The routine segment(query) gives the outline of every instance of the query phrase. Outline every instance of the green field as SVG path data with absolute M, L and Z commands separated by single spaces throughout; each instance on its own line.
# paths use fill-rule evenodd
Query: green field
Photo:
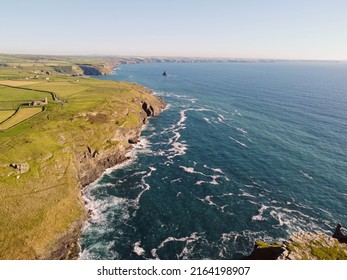
M 0 259 L 22 259 L 51 258 L 50 254 L 57 246 L 57 240 L 70 229 L 75 222 L 85 215 L 86 211 L 81 196 L 79 177 L 83 156 L 89 149 L 100 152 L 129 148 L 131 144 L 125 139 L 115 137 L 115 132 L 121 130 L 121 135 L 134 128 L 139 128 L 142 124 L 144 113 L 141 107 L 141 100 L 153 104 L 159 102 L 157 98 L 149 94 L 141 87 L 135 84 L 100 80 L 83 77 L 73 77 L 66 75 L 52 75 L 48 83 L 44 78 L 31 84 L 17 83 L 25 80 L 20 72 L 11 79 L 6 79 L 7 84 L 19 85 L 22 88 L 0 87 L 0 108 L 16 110 L 22 101 L 50 99 L 43 112 L 41 107 L 24 107 L 2 124 L 18 124 L 8 130 L 0 132 Z M 10 165 L 14 163 L 25 163 L 30 167 L 27 172 L 21 173 Z M 67 102 L 57 102 L 40 90 L 53 92 Z M 4 118 L 13 111 L 0 110 L 0 118 Z M 21 72 L 32 71 L 31 66 L 26 66 L 30 69 L 21 69 Z M 3 68 L 0 72 L 6 77 L 6 72 Z M 9 67 L 9 72 L 13 73 L 14 69 Z
M 42 100 L 46 97 L 47 98 L 49 102 L 53 101 L 52 97 L 50 93 L 31 90 L 25 89 L 27 88 L 12 87 L 1 85 L 0 86 L 0 110 L 3 109 L 17 109 L 19 106 L 26 105 L 30 102 L 36 100 Z
M 51 99 L 51 95 L 48 94 L 43 92 L 33 91 L 23 89 L 19 88 L 13 88 L 5 86 L 0 86 L 0 104 L 2 104 L 2 102 L 15 101 L 17 100 L 22 101 L 40 100 L 46 97 Z
M 19 84 L 28 86 L 28 81 L 22 81 L 18 80 L 16 81 L 3 81 L 3 85 L 0 85 L 0 132 L 6 130 L 15 126 L 31 118 L 41 112 L 42 112 L 43 108 L 41 107 L 25 107 L 31 102 L 37 100 L 44 100 L 45 97 L 50 102 L 54 102 L 51 94 L 47 92 L 39 91 L 28 88 L 21 87 L 17 87 L 11 86 L 15 84 Z M 34 84 L 29 82 L 29 86 Z

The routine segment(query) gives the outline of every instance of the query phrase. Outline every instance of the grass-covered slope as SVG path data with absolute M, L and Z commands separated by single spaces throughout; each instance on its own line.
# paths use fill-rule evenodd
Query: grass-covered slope
M 103 168 L 124 159 L 125 151 L 130 147 L 129 138 L 136 138 L 147 116 L 142 107 L 144 102 L 151 105 L 157 114 L 164 105 L 162 101 L 153 96 L 144 88 L 134 84 L 93 79 L 89 78 L 51 75 L 49 81 L 42 76 L 33 83 L 27 83 L 19 73 L 10 78 L 8 74 L 0 76 L 0 84 L 10 84 L 33 90 L 24 90 L 9 88 L 2 86 L 0 90 L 0 107 L 2 99 L 6 104 L 11 93 L 17 94 L 21 100 L 35 100 L 42 97 L 40 91 L 54 92 L 58 97 L 67 101 L 61 102 L 49 99 L 44 111 L 5 131 L 0 132 L 0 259 L 17 259 L 58 258 L 62 257 L 59 247 L 71 244 L 68 233 L 79 220 L 84 220 L 86 211 L 80 196 L 81 186 L 98 176 Z M 4 118 L 21 103 L 11 99 L 12 104 L 4 106 L 5 111 L 0 114 Z M 58 251 L 58 255 L 51 254 Z M 94 176 L 89 176 L 90 171 Z M 14 68 L 10 68 L 10 74 Z

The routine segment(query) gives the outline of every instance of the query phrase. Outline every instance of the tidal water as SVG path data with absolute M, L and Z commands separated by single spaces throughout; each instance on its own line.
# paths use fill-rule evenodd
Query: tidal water
M 140 141 L 132 152 L 132 159 L 112 170 L 108 170 L 102 178 L 85 188 L 84 193 L 88 208 L 94 210 L 91 219 L 85 226 L 80 242 L 82 248 L 81 259 L 239 259 L 251 252 L 256 239 L 271 241 L 288 238 L 290 233 L 302 230 L 311 231 L 321 231 L 331 234 L 338 222 L 347 225 L 347 63 L 177 63 L 124 65 L 116 70 L 115 74 L 101 79 L 123 80 L 142 84 L 152 89 L 156 95 L 164 98 L 168 106 L 162 114 L 151 119 L 144 129 Z M 170 74 L 166 77 L 161 75 L 164 70 Z

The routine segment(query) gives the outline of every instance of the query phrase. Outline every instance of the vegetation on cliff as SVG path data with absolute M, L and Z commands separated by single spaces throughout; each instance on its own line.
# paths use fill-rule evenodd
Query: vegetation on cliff
M 76 77 L 74 73 L 64 73 L 69 69 L 81 70 L 78 64 L 89 64 L 101 71 L 100 65 L 105 66 L 105 60 L 93 58 L 54 58 L 43 63 L 41 59 L 36 60 L 32 57 L 0 56 L 0 109 L 4 109 L 1 115 L 3 122 L 18 108 L 28 108 L 29 101 L 48 99 L 48 103 L 34 108 L 46 108 L 42 112 L 1 131 L 0 138 L 0 259 L 64 258 L 74 250 L 71 246 L 71 239 L 77 238 L 82 221 L 86 218 L 86 210 L 82 201 L 80 188 L 96 179 L 106 168 L 126 159 L 126 152 L 136 140 L 148 115 L 143 108 L 144 104 L 153 109 L 151 115 L 157 114 L 165 106 L 163 101 L 150 94 L 149 90 L 139 85 L 121 82 L 105 81 L 83 77 Z
M 283 242 L 281 242 L 270 244 L 259 240 L 255 242 L 254 248 L 250 256 L 246 257 L 246 259 L 261 260 L 336 260 L 347 260 L 347 244 L 341 243 L 336 239 L 324 233 L 299 232 L 291 235 L 289 239 Z

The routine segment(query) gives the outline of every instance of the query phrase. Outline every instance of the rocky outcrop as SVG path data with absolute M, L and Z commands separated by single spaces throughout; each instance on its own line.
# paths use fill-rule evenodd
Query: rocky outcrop
M 19 174 L 25 173 L 29 171 L 29 167 L 30 168 L 28 163 L 11 163 L 10 166 L 11 167 L 15 169 L 16 169 L 16 173 Z
M 142 108 L 146 113 L 147 117 L 153 116 L 154 114 L 154 110 L 152 106 L 147 104 L 148 103 L 144 102 L 142 104 Z
M 339 223 L 336 228 L 334 233 L 332 237 L 336 239 L 341 243 L 347 243 L 347 235 L 345 235 L 342 231 L 342 225 Z
M 288 240 L 284 242 L 285 251 L 280 255 L 278 259 L 285 260 L 299 260 L 303 259 L 318 260 L 325 260 L 347 259 L 347 247 L 345 244 L 341 244 L 338 240 L 324 233 L 299 232 L 292 234 Z
M 85 75 L 109 75 L 113 73 L 113 70 L 118 63 L 118 62 L 115 61 L 111 59 L 103 61 L 99 64 L 75 64 L 82 70 L 82 74 Z M 80 72 L 77 73 L 80 74 Z
M 250 256 L 245 257 L 245 259 L 258 260 L 331 260 L 347 260 L 347 244 L 340 243 L 339 240 L 324 233 L 314 233 L 302 231 L 292 234 L 288 240 L 280 243 L 269 244 L 261 241 L 257 241 Z
M 126 149 L 120 145 L 111 150 L 103 151 L 95 151 L 89 152 L 87 147 L 85 152 L 80 159 L 79 178 L 79 182 L 82 187 L 87 185 L 99 178 L 104 171 L 108 168 L 110 168 L 126 160 Z
M 142 108 L 145 112 L 147 116 L 148 117 L 155 116 L 159 114 L 165 107 L 166 106 L 162 104 L 165 104 L 163 100 L 159 98 L 161 105 L 157 106 L 153 106 L 145 101 L 143 101 L 141 102 L 142 106 Z
M 252 253 L 248 256 L 243 259 L 250 260 L 273 260 L 278 259 L 281 254 L 285 251 L 281 243 L 268 244 L 268 243 L 258 240 L 255 243 Z

